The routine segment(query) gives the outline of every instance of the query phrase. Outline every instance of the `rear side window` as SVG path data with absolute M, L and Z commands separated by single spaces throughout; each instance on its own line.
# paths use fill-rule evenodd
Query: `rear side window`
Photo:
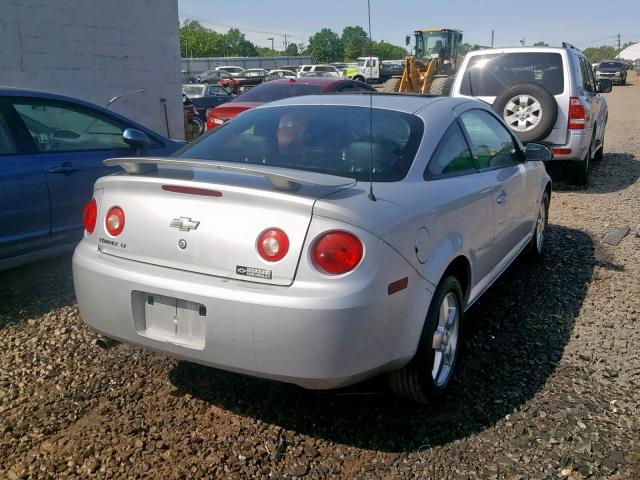
M 593 70 L 591 64 L 589 64 L 586 58 L 582 57 L 577 57 L 580 63 L 581 73 L 583 80 L 583 89 L 588 92 L 595 92 L 595 79 L 593 75 Z
M 498 96 L 507 88 L 513 85 L 521 83 L 535 83 L 542 86 L 554 95 L 560 95 L 564 90 L 564 71 L 562 57 L 559 53 L 535 52 L 524 52 L 520 53 L 491 54 L 472 56 L 463 75 L 461 86 L 461 94 L 472 96 Z
M 181 150 L 177 156 L 197 159 L 271 166 L 318 172 L 352 178 L 361 181 L 369 181 L 370 171 L 372 179 L 377 182 L 388 182 L 399 181 L 405 177 L 413 161 L 423 136 L 424 124 L 417 116 L 401 112 L 376 108 L 350 106 L 326 105 L 293 105 L 249 110 L 217 128 L 213 132 Z
M 466 141 L 457 122 L 454 122 L 449 128 L 441 140 L 435 152 L 430 161 L 425 174 L 425 178 L 466 173 L 467 172 L 476 171 L 471 153 L 468 148 Z
M 0 114 L 0 155 L 13 154 L 17 152 L 15 145 L 10 135 L 8 127 L 3 117 Z

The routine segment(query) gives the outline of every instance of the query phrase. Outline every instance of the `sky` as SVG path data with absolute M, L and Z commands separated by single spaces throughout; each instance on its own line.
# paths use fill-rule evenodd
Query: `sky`
M 540 40 L 554 46 L 566 41 L 582 49 L 592 46 L 616 45 L 615 34 L 622 34 L 622 42 L 640 42 L 640 0 L 456 0 L 370 0 L 372 38 L 377 41 L 381 40 L 404 46 L 405 36 L 417 29 L 432 28 L 451 28 L 463 30 L 463 42 L 488 46 L 491 41 L 491 29 L 495 31 L 495 46 L 515 46 L 523 39 L 528 46 Z M 197 20 L 207 27 L 223 33 L 231 27 L 239 28 L 256 46 L 271 47 L 271 41 L 267 38 L 273 37 L 276 50 L 284 48 L 284 33 L 290 42 L 307 44 L 309 36 L 327 26 L 339 34 L 345 26 L 359 25 L 367 29 L 367 0 L 326 0 L 307 2 L 300 0 L 243 0 L 235 2 L 227 0 L 178 0 L 180 20 Z

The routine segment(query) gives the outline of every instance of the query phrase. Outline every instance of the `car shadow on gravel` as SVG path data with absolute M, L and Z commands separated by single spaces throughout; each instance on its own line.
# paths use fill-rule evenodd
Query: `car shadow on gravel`
M 640 175 L 640 160 L 636 159 L 634 155 L 626 153 L 605 153 L 602 160 L 598 162 L 593 162 L 590 176 L 590 180 L 588 188 L 578 186 L 570 185 L 567 181 L 570 171 L 571 165 L 552 165 L 548 166 L 548 172 L 553 177 L 555 191 L 578 191 L 590 194 L 600 194 L 616 192 L 627 188 L 636 183 Z
M 319 392 L 309 391 L 293 386 L 225 372 L 185 362 L 178 362 L 169 375 L 178 395 L 189 394 L 224 409 L 318 439 L 387 452 L 416 451 L 426 447 L 446 444 L 484 430 L 526 402 L 543 387 L 560 360 L 585 296 L 595 263 L 594 243 L 588 233 L 555 225 L 549 229 L 546 255 L 541 262 L 533 265 L 520 258 L 467 313 L 468 327 L 461 367 L 446 401 L 439 407 L 422 406 L 399 400 L 388 393 L 381 378 L 344 390 Z
M 0 329 L 15 324 L 40 316 L 60 307 L 73 304 L 75 300 L 72 277 L 71 260 L 71 254 L 33 263 L 0 272 Z

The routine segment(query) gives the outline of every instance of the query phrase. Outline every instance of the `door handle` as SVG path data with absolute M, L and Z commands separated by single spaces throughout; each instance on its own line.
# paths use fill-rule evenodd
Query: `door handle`
M 48 173 L 57 173 L 68 174 L 83 170 L 82 169 L 82 168 L 78 166 L 70 165 L 62 165 L 58 167 L 53 167 L 48 170 Z
M 507 196 L 506 192 L 503 191 L 496 199 L 497 204 L 501 204 L 505 203 Z

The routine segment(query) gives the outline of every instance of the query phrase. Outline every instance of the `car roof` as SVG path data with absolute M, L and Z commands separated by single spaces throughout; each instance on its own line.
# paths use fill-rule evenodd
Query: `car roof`
M 559 53 L 565 52 L 569 49 L 561 47 L 537 47 L 517 46 L 515 47 L 493 48 L 476 50 L 468 52 L 469 57 L 470 56 L 491 54 L 508 53 L 542 53 L 540 52 Z M 576 52 L 583 53 L 578 50 L 577 49 Z
M 293 79 L 278 79 L 267 82 L 270 84 L 287 83 L 293 83 L 304 84 L 330 86 L 342 82 L 350 83 L 357 82 L 348 78 L 338 77 L 304 77 L 300 77 Z
M 287 98 L 275 101 L 257 108 L 269 108 L 274 106 L 297 105 L 337 105 L 367 107 L 372 106 L 378 108 L 398 111 L 412 114 L 429 107 L 435 103 L 446 102 L 450 104 L 451 109 L 455 108 L 456 106 L 471 101 L 467 98 L 462 98 L 408 94 L 388 93 L 373 93 L 370 95 L 366 93 L 358 94 L 348 94 L 344 93 L 317 95 L 307 95 Z M 474 101 L 480 104 L 482 102 Z

